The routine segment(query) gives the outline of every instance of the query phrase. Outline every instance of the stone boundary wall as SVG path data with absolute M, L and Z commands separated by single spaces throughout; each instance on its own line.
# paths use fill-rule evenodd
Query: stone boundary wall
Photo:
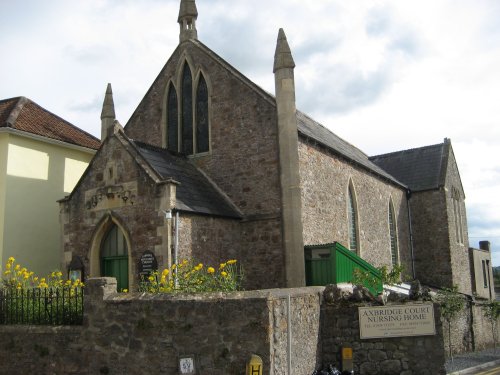
M 463 311 L 451 322 L 451 334 L 452 354 L 459 354 L 474 351 L 482 350 L 493 347 L 494 343 L 493 336 L 494 332 L 496 340 L 500 337 L 498 321 L 494 330 L 492 330 L 491 322 L 484 316 L 484 312 L 482 306 L 488 301 L 471 301 L 466 298 Z M 449 357 L 449 341 L 448 323 L 443 320 L 443 339 L 447 357 Z
M 252 354 L 258 354 L 264 361 L 264 374 L 312 374 L 320 355 L 319 344 L 321 287 L 254 291 L 229 293 L 209 293 L 201 295 L 147 295 L 139 293 L 116 294 L 116 281 L 112 278 L 96 278 L 87 280 L 86 288 L 84 326 L 77 327 L 0 326 L 0 374 L 178 374 L 179 356 L 193 357 L 199 374 L 210 375 L 235 375 L 244 373 L 246 364 Z M 288 356 L 287 345 L 292 347 L 292 356 Z
M 444 367 L 445 357 L 443 342 L 443 334 L 438 305 L 434 305 L 434 312 L 436 328 L 436 335 L 408 337 L 398 337 L 379 339 L 360 339 L 359 330 L 359 323 L 358 306 L 342 304 L 331 305 L 323 304 L 322 309 L 322 349 L 323 363 L 341 363 L 341 350 L 344 345 L 353 349 L 354 374 L 371 375 L 379 374 L 388 375 L 436 375 L 447 374 Z
M 111 278 L 96 278 L 87 280 L 86 289 L 84 325 L 71 327 L 17 326 L 0 326 L 0 374 L 157 374 L 179 374 L 178 365 L 180 356 L 194 357 L 198 375 L 244 375 L 246 364 L 252 354 L 257 354 L 263 359 L 265 375 L 308 375 L 330 363 L 340 365 L 341 346 L 349 346 L 353 348 L 355 374 L 444 375 L 444 363 L 448 348 L 446 325 L 441 323 L 439 307 L 435 304 L 436 335 L 429 336 L 360 340 L 359 335 L 358 306 L 366 306 L 366 303 L 341 302 L 328 305 L 323 298 L 323 287 L 280 289 L 227 293 L 209 293 L 197 295 L 149 295 L 138 293 L 116 293 L 116 280 Z M 474 333 L 476 349 L 491 346 L 491 324 L 481 318 L 482 312 L 478 306 L 473 306 L 472 310 L 464 310 L 463 322 L 468 322 L 467 311 L 473 311 L 473 332 L 466 323 L 460 330 L 453 324 L 452 343 Z M 463 346 L 454 344 L 454 352 L 462 350 Z

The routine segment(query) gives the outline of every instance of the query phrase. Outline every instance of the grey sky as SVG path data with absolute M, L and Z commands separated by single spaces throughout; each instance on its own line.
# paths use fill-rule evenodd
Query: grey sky
M 296 62 L 297 107 L 370 155 L 443 142 L 444 137 L 451 138 L 465 190 L 471 245 L 477 247 L 479 240 L 490 239 L 494 250 L 494 265 L 500 265 L 500 163 L 499 157 L 500 131 L 500 2 L 495 0 L 363 0 L 353 1 L 331 0 L 197 0 L 199 15 L 197 26 L 200 40 L 251 79 L 271 93 L 275 90 L 272 69 L 274 51 L 278 28 L 284 28 Z M 0 98 L 26 96 L 53 112 L 95 135 L 100 135 L 100 112 L 106 84 L 112 82 L 118 120 L 124 125 L 179 42 L 177 20 L 179 0 L 74 0 L 0 0 Z

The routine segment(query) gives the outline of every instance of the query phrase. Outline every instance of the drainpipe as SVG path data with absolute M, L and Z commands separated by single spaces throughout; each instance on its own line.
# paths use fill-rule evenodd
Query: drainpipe
M 291 314 L 291 298 L 289 293 L 287 296 L 286 302 L 287 314 L 287 360 L 288 374 L 292 374 L 291 370 L 292 368 L 291 360 L 292 352 L 292 328 L 291 323 L 292 325 Z
M 175 228 L 174 237 L 174 264 L 178 264 L 178 256 L 179 236 L 179 211 L 175 210 L 175 220 L 174 224 Z M 178 274 L 177 265 L 174 271 L 174 277 L 175 285 L 177 288 L 178 284 L 177 274 L 178 276 Z
M 407 209 L 409 228 L 409 236 L 410 242 L 409 240 L 411 258 L 412 272 L 413 279 L 416 279 L 415 263 L 414 254 L 413 233 L 412 227 L 411 210 L 410 203 L 411 195 L 411 191 L 408 189 L 406 193 L 407 199 Z

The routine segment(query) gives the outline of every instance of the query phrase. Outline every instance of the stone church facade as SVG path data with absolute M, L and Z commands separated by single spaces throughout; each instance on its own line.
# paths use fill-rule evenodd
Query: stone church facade
M 424 165 L 418 156 L 426 151 L 426 147 L 371 158 L 295 108 L 294 61 L 283 30 L 279 31 L 274 67 L 276 89 L 275 97 L 265 92 L 198 40 L 196 26 L 197 12 L 194 0 L 182 0 L 179 14 L 180 42 L 126 125 L 122 127 L 115 118 L 111 86 L 107 89 L 102 112 L 102 146 L 71 194 L 60 201 L 63 246 L 62 267 L 67 270 L 79 263 L 85 276 L 117 275 L 122 289 L 133 289 L 137 286 L 139 260 L 146 250 L 154 254 L 160 268 L 189 257 L 211 264 L 232 258 L 240 260 L 246 276 L 246 288 L 297 287 L 305 284 L 304 246 L 335 242 L 341 243 L 375 266 L 402 264 L 409 275 L 436 287 L 458 285 L 461 291 L 471 294 L 466 216 L 463 189 L 450 142 L 432 146 L 432 161 Z M 408 170 L 415 172 L 410 176 L 403 174 Z

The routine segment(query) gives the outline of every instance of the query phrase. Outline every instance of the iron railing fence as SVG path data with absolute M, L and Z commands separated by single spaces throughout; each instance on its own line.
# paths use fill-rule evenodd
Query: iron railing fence
M 40 288 L 26 289 L 4 288 L 0 289 L 0 324 L 5 325 L 23 324 L 30 325 L 81 325 L 83 322 L 83 301 L 84 295 L 83 288 L 60 287 L 56 288 Z

